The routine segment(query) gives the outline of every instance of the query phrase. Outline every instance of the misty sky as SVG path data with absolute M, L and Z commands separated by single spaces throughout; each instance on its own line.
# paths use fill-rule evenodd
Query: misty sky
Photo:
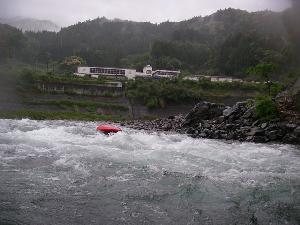
M 290 7 L 289 0 L 0 0 L 0 17 L 14 17 L 18 16 L 52 20 L 56 23 L 63 26 L 73 24 L 77 22 L 104 16 L 110 19 L 117 18 L 138 21 L 160 22 L 169 20 L 172 21 L 178 21 L 191 18 L 200 15 L 204 16 L 212 13 L 219 9 L 229 8 L 228 7 L 244 9 L 250 11 L 255 11 L 267 9 L 277 11 Z

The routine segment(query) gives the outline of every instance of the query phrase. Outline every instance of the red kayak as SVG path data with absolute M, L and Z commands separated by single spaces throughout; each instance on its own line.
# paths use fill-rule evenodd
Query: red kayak
M 109 125 L 101 125 L 97 127 L 97 130 L 102 132 L 106 134 L 112 133 L 116 133 L 122 131 L 120 128 Z

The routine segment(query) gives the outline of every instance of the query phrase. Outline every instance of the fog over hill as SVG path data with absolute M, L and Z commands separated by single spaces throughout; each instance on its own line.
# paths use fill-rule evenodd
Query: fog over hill
M 42 31 L 52 31 L 57 32 L 61 29 L 60 28 L 58 25 L 51 21 L 47 20 L 43 20 L 31 18 L 15 17 L 13 18 L 0 18 L 0 23 L 7 24 L 11 26 L 15 27 L 22 30 L 23 31 L 31 31 L 35 32 Z
M 9 59 L 13 58 L 33 64 L 37 62 L 44 63 L 53 61 L 58 62 L 69 56 L 74 55 L 82 57 L 89 65 L 119 67 L 141 69 L 144 65 L 151 64 L 154 68 L 175 69 L 200 74 L 221 74 L 245 78 L 247 68 L 254 66 L 261 62 L 271 62 L 277 64 L 280 69 L 279 73 L 285 73 L 298 66 L 297 53 L 299 36 L 295 29 L 298 24 L 298 15 L 293 7 L 282 12 L 262 11 L 252 13 L 244 10 L 229 8 L 224 10 L 220 10 L 208 16 L 200 16 L 179 22 L 166 22 L 158 24 L 147 22 L 135 22 L 127 20 L 111 20 L 104 17 L 79 23 L 63 28 L 57 33 L 50 32 L 36 33 L 31 32 L 23 33 L 7 26 L 0 26 L 0 33 L 2 37 L 0 44 L 3 50 L 0 54 L 0 59 Z
M 17 16 L 30 17 L 50 20 L 63 26 L 68 26 L 77 22 L 104 16 L 110 19 L 117 18 L 143 22 L 149 21 L 155 23 L 160 23 L 164 21 L 181 21 L 196 16 L 207 16 L 220 9 L 224 9 L 230 7 L 249 11 L 250 12 L 265 10 L 280 11 L 290 7 L 290 0 L 215 0 L 214 1 L 208 0 L 153 0 L 150 2 L 147 0 L 65 0 L 25 0 L 0 0 L 0 16 L 10 18 Z

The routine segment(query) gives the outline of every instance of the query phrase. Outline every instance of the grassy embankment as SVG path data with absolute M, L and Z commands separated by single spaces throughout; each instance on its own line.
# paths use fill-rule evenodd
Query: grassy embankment
M 24 108 L 1 109 L 1 101 L 0 104 L 0 118 L 11 118 L 15 119 L 26 118 L 41 120 L 45 119 L 82 120 L 110 120 L 117 121 L 126 119 L 129 109 L 126 105 L 95 101 L 93 99 L 85 101 L 72 100 L 68 99 L 70 93 L 66 93 L 65 98 L 59 99 L 55 99 L 55 95 L 52 100 L 42 100 L 36 97 L 44 94 L 37 90 L 35 84 L 37 82 L 52 82 L 68 84 L 77 84 L 92 85 L 103 84 L 106 80 L 84 78 L 69 76 L 61 76 L 48 74 L 43 70 L 38 70 L 34 71 L 27 66 L 22 66 L 21 70 L 21 66 L 8 68 L 7 66 L 2 71 L 1 76 L 13 76 L 16 81 L 14 82 L 14 86 L 10 88 L 14 93 L 22 99 L 21 103 L 24 105 Z M 106 97 L 114 97 L 109 93 L 105 93 Z M 48 107 L 53 109 L 51 110 L 47 110 Z M 110 115 L 109 112 L 115 112 Z M 31 110 L 30 106 L 34 106 Z M 102 114 L 99 110 L 104 112 Z M 7 84 L 1 84 L 5 86 Z M 42 106 L 40 108 L 36 106 Z M 5 104 L 5 99 L 3 103 Z
M 177 79 L 179 80 L 145 80 L 129 81 L 126 85 L 126 96 L 131 99 L 142 99 L 144 104 L 149 108 L 163 108 L 169 103 L 178 103 L 193 102 L 206 99 L 209 97 L 232 97 L 242 95 L 255 98 L 257 96 L 267 94 L 267 89 L 264 84 L 248 83 L 237 83 L 239 82 L 230 83 L 203 81 L 196 82 Z M 29 110 L 25 110 L 0 112 L 0 117 L 5 118 L 20 118 L 43 119 L 59 119 L 82 120 L 116 120 L 125 119 L 118 115 L 105 115 L 97 113 L 97 108 L 102 108 L 110 110 L 123 111 L 129 111 L 128 107 L 122 105 L 107 103 L 92 101 L 73 101 L 66 98 L 58 100 L 40 100 L 32 99 L 24 101 L 29 105 L 54 106 L 61 109 L 53 112 Z M 42 71 L 37 72 L 33 72 L 29 70 L 24 70 L 18 78 L 18 82 L 20 87 L 21 92 L 25 92 L 31 88 L 34 88 L 34 83 L 38 81 L 77 84 L 102 84 L 106 80 L 98 79 L 81 78 L 70 76 L 56 76 L 48 74 Z M 272 94 L 276 94 L 284 87 L 279 84 L 274 84 L 272 88 Z
M 0 110 L 0 118 L 11 119 L 17 119 L 26 118 L 36 120 L 74 120 L 95 121 L 119 121 L 124 120 L 124 118 L 116 116 L 106 115 L 101 115 L 88 113 L 72 112 L 50 112 L 46 111 L 26 110 L 19 110 L 15 111 L 7 110 L 4 111 Z
M 254 98 L 260 95 L 267 95 L 267 90 L 266 85 L 262 83 L 245 83 L 235 82 L 231 83 L 219 82 L 212 82 L 203 80 L 198 82 L 182 80 L 149 80 L 145 81 L 132 81 L 127 84 L 127 96 L 130 98 L 142 99 L 145 105 L 146 105 L 150 108 L 155 108 L 159 107 L 164 108 L 166 104 L 171 102 L 176 103 L 192 102 L 193 101 L 205 100 L 209 98 L 220 97 L 229 97 L 242 96 Z M 275 83 L 272 87 L 272 94 L 274 95 L 283 89 L 282 85 Z
M 106 103 L 99 102 L 83 101 L 62 100 L 37 100 L 35 101 L 27 101 L 26 103 L 30 105 L 46 105 L 55 106 L 59 107 L 63 109 L 76 109 L 83 108 L 87 111 L 89 112 L 93 112 L 97 110 L 97 108 L 105 108 L 111 110 L 116 110 L 123 111 L 125 112 L 129 110 L 127 106 L 118 104 Z M 79 110 L 74 110 L 77 111 Z

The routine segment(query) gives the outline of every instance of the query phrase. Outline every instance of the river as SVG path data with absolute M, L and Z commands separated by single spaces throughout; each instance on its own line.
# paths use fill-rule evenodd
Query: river
M 279 224 L 300 224 L 300 148 L 291 145 L 241 143 L 202 139 L 193 139 L 184 135 L 138 131 L 124 128 L 124 132 L 109 136 L 96 132 L 96 123 L 90 122 L 42 121 L 24 120 L 0 120 L 0 224 L 25 224 L 35 225 L 78 224 L 82 225 L 97 224 L 205 224 L 213 225 L 230 224 Z

